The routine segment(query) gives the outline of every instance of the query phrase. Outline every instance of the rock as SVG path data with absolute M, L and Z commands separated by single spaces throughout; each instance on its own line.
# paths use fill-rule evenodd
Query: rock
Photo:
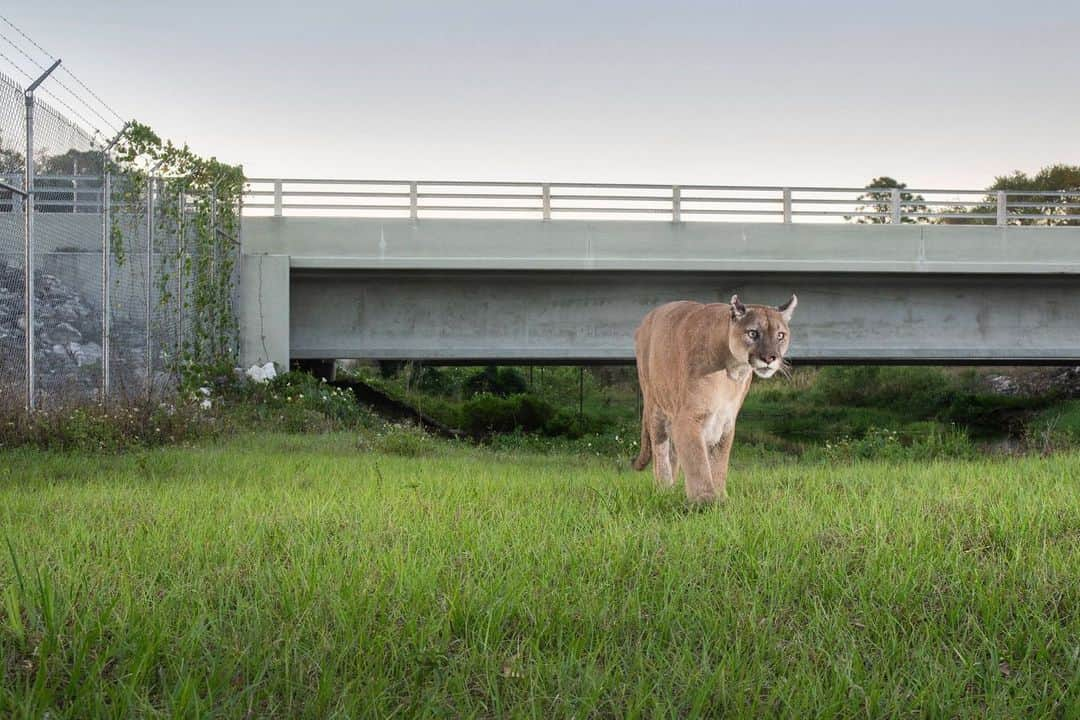
M 1002 375 L 993 375 L 986 378 L 988 383 L 993 391 L 1003 395 L 1014 395 L 1018 393 L 1019 388 L 1017 383 L 1013 378 Z
M 66 348 L 70 355 L 75 359 L 77 366 L 91 365 L 100 362 L 103 355 L 101 346 L 95 343 L 91 343 L 81 344 L 72 342 Z
M 69 343 L 78 343 L 82 341 L 82 334 L 79 330 L 69 323 L 65 322 L 60 322 L 53 326 L 48 332 L 49 339 L 56 343 L 66 344 Z
M 265 383 L 276 377 L 276 369 L 273 362 L 269 362 L 261 366 L 256 364 L 247 369 L 245 373 L 252 381 L 259 383 Z

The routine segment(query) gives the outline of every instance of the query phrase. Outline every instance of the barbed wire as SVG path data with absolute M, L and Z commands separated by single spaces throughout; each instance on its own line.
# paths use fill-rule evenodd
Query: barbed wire
M 87 127 L 94 131 L 88 135 L 104 137 L 104 133 L 93 123 L 55 94 L 47 89 L 39 87 L 37 91 L 42 93 L 60 105 L 77 118 Z M 34 76 L 4 53 L 0 50 L 0 58 L 6 61 L 10 65 L 32 82 L 36 79 Z M 110 129 L 116 130 L 109 125 Z
M 53 77 L 52 81 L 65 91 L 73 98 L 78 101 L 101 120 L 107 127 L 116 132 L 117 130 L 109 119 L 103 115 L 87 101 L 57 78 Z M 46 71 L 46 66 L 36 60 L 0 30 L 0 39 L 12 47 L 41 71 Z M 97 132 L 102 132 L 94 124 L 87 121 L 85 117 L 78 116 Z M 59 102 L 61 102 L 55 95 L 51 95 L 48 90 L 43 90 Z M 74 112 L 69 105 L 64 105 Z
M 60 70 L 70 76 L 74 81 L 117 118 L 120 122 L 124 123 L 128 120 L 114 109 L 99 96 L 85 83 L 79 78 L 66 66 L 61 65 Z M 14 30 L 38 50 L 52 60 L 56 60 L 55 56 L 50 53 L 6 17 L 0 14 L 0 19 Z

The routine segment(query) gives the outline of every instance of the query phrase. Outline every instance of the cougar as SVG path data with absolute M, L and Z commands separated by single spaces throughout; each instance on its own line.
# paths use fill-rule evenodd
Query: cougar
M 673 486 L 681 464 L 687 497 L 696 503 L 726 498 L 726 479 L 736 420 L 754 375 L 768 379 L 781 369 L 790 340 L 789 323 L 798 302 L 795 294 L 782 306 L 744 305 L 735 294 L 729 304 L 682 301 L 663 305 L 647 313 L 634 335 L 638 376 L 644 399 L 643 405 L 640 453 L 632 467 L 642 471 L 652 459 L 655 479 L 663 487 Z

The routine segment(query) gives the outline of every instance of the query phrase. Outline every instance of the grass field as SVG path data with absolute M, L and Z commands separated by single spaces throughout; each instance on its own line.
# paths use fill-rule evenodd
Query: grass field
M 471 716 L 602 717 L 786 716 L 1080 717 L 1080 455 L 898 464 L 767 461 L 735 455 L 727 505 L 697 511 L 611 460 L 496 452 L 432 443 L 359 447 L 356 435 L 243 437 L 202 448 L 169 448 L 101 456 L 22 450 L 4 452 L 0 476 L 0 515 L 6 547 L 0 547 L 0 717 L 144 716 L 305 717 Z

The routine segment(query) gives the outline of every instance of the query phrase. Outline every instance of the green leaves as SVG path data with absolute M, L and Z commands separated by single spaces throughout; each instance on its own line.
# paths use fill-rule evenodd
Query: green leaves
M 176 308 L 185 319 L 184 345 L 175 358 L 177 373 L 203 375 L 202 369 L 235 364 L 238 327 L 232 300 L 239 250 L 237 235 L 241 199 L 245 181 L 242 167 L 195 155 L 187 145 L 180 146 L 163 139 L 148 126 L 133 120 L 127 125 L 109 161 L 116 180 L 112 202 L 115 208 L 110 235 L 113 257 L 121 266 L 129 256 L 124 242 L 134 243 L 148 210 L 152 209 L 155 232 L 176 235 L 175 250 L 163 254 L 150 282 L 158 289 L 157 298 L 160 307 L 172 308 L 180 299 L 167 289 L 174 275 L 183 292 L 183 307 Z

